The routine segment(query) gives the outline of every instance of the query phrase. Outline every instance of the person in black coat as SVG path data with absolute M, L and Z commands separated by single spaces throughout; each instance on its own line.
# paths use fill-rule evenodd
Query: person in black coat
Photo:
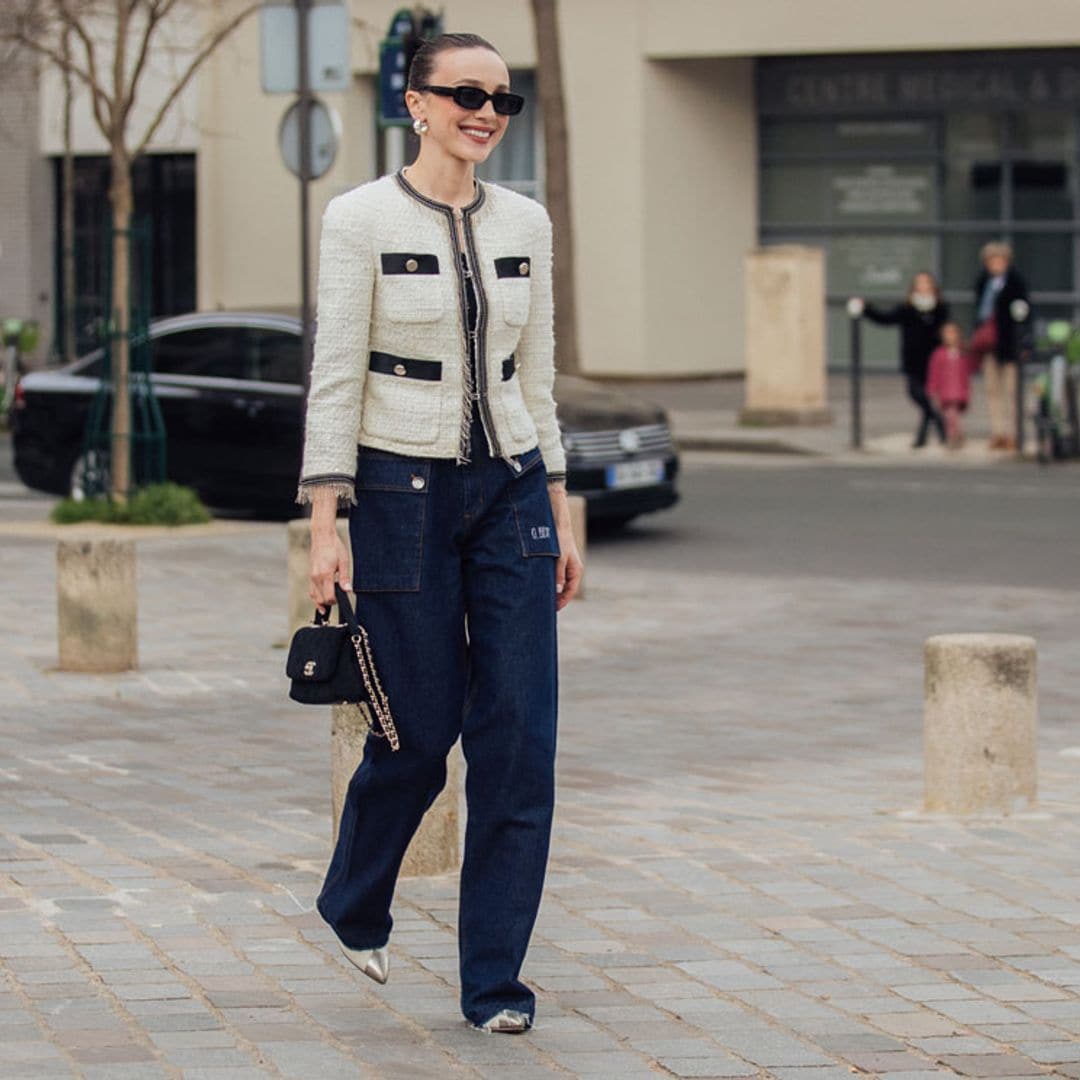
M 899 325 L 901 332 L 901 370 L 906 378 L 908 395 L 922 413 L 913 446 L 918 448 L 925 447 L 931 426 L 943 443 L 946 437 L 944 421 L 925 390 L 931 354 L 940 343 L 940 329 L 949 317 L 948 305 L 941 299 L 939 286 L 933 275 L 922 271 L 912 279 L 906 299 L 895 307 L 883 308 L 862 300 L 864 316 L 880 325 Z
M 1012 265 L 1013 255 L 1011 247 L 1003 242 L 985 244 L 981 251 L 983 268 L 975 284 L 975 330 L 971 340 L 971 351 L 981 362 L 991 426 L 990 449 L 1013 450 L 1017 447 L 1012 421 L 1017 389 L 1017 368 L 1025 343 L 1025 335 L 1030 309 L 1026 284 Z M 1014 303 L 1021 302 L 1014 313 Z

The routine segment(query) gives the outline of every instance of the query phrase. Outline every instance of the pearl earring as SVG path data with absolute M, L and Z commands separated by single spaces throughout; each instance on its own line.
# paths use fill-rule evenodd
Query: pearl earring
M 429 129 L 429 125 L 425 120 L 418 118 L 413 120 L 413 130 L 418 135 L 424 135 Z

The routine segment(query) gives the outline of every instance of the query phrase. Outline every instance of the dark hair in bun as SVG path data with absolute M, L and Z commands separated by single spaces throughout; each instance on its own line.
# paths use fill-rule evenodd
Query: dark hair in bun
M 441 53 L 455 49 L 484 48 L 500 56 L 499 52 L 490 42 L 476 34 L 464 33 L 444 33 L 432 39 L 422 40 L 413 57 L 409 70 L 407 89 L 414 90 L 429 84 L 437 56 Z

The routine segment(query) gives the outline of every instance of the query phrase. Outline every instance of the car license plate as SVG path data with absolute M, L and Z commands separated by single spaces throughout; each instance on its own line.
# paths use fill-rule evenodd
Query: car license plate
M 663 481 L 665 474 L 664 461 L 659 459 L 645 459 L 641 460 L 621 462 L 607 467 L 606 471 L 607 487 L 614 488 L 644 486 Z

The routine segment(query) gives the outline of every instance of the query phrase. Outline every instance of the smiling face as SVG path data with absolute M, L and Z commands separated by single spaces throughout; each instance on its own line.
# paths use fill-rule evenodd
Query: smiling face
M 406 95 L 406 101 L 413 117 L 427 121 L 428 131 L 423 137 L 425 146 L 437 147 L 448 156 L 475 164 L 484 162 L 505 133 L 509 118 L 496 114 L 490 99 L 478 110 L 463 109 L 450 98 L 431 93 L 409 90 Z M 437 56 L 427 84 L 446 87 L 477 86 L 489 93 L 509 90 L 509 73 L 505 63 L 497 53 L 485 48 L 460 48 L 442 51 Z

